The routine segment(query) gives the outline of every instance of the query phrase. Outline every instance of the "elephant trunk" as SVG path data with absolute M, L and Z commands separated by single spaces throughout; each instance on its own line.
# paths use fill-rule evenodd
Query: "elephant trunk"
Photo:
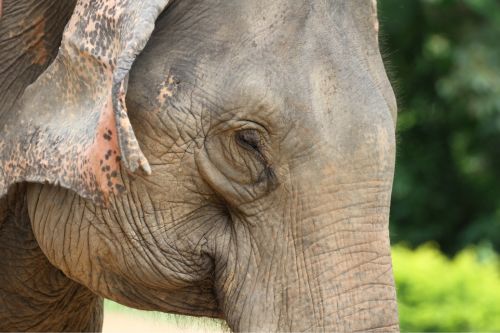
M 294 237 L 293 246 L 284 271 L 282 284 L 286 301 L 281 304 L 286 315 L 281 317 L 277 327 L 278 331 L 333 331 L 337 332 L 378 330 L 383 331 L 398 331 L 397 304 L 392 269 L 388 231 L 385 217 L 355 208 L 346 211 L 337 210 L 335 216 L 329 215 L 312 219 L 316 227 L 314 231 L 302 230 L 302 235 Z M 325 228 L 332 228 L 328 234 L 324 232 Z M 329 227 L 332 223 L 335 227 Z
M 296 186 L 304 190 L 289 189 L 297 194 L 286 203 L 269 201 L 269 206 L 287 208 L 279 213 L 271 207 L 265 210 L 275 212 L 255 221 L 232 220 L 235 236 L 227 246 L 234 246 L 235 255 L 219 266 L 218 286 L 220 305 L 231 328 L 237 331 L 315 331 L 334 332 L 378 330 L 383 331 L 398 331 L 397 304 L 392 269 L 388 231 L 388 203 L 390 195 L 390 181 L 367 181 L 356 184 L 317 187 L 322 196 L 309 185 Z M 248 248 L 243 240 L 247 236 L 259 241 Z

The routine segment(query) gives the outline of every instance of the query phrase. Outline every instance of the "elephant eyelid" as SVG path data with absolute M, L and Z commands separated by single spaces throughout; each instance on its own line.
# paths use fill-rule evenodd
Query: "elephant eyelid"
M 267 191 L 270 191 L 277 186 L 278 180 L 275 172 L 266 155 L 266 152 L 268 152 L 266 142 L 260 130 L 254 129 L 242 129 L 234 132 L 234 139 L 238 145 L 256 157 L 262 165 L 262 168 L 258 176 L 257 183 L 266 183 Z
M 237 144 L 244 149 L 253 155 L 265 166 L 269 166 L 269 159 L 267 147 L 265 140 L 262 134 L 259 130 L 255 129 L 251 129 L 245 128 L 234 132 L 234 139 Z
M 260 153 L 261 143 L 260 144 L 261 139 L 260 135 L 256 130 L 252 130 L 246 129 L 245 130 L 241 130 L 236 132 L 235 134 L 235 138 L 237 143 L 244 148 L 248 150 L 254 150 Z

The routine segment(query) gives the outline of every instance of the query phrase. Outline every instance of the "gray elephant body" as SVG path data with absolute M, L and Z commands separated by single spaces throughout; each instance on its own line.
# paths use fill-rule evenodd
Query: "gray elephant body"
M 127 112 L 106 123 L 102 144 L 83 137 L 90 127 L 101 130 L 102 116 L 96 126 L 90 115 L 80 119 L 81 105 L 97 105 L 103 98 L 86 99 L 85 92 L 100 94 L 89 85 L 77 86 L 82 95 L 57 108 L 63 97 L 48 101 L 41 97 L 51 79 L 64 70 L 66 80 L 77 72 L 77 82 L 85 81 L 64 57 L 66 39 L 56 60 L 28 91 L 36 98 L 25 97 L 19 106 L 5 105 L 0 114 L 6 139 L 3 150 L 4 189 L 11 188 L 0 204 L 0 237 L 2 244 L 0 299 L 0 330 L 97 330 L 102 322 L 102 296 L 141 309 L 225 319 L 234 331 L 313 331 L 398 330 L 397 310 L 387 225 L 394 166 L 396 104 L 378 51 L 375 6 L 371 0 L 327 1 L 246 1 L 180 0 L 170 3 L 157 20 L 149 42 L 131 68 L 127 87 L 114 71 L 110 86 L 122 88 L 115 110 L 126 90 Z M 75 156 L 98 151 L 99 174 L 77 178 L 69 172 L 54 172 L 53 154 L 40 160 L 40 147 L 52 141 L 55 152 L 67 151 L 56 145 L 67 135 L 71 146 L 83 141 Z M 21 141 L 30 162 L 35 158 L 44 171 L 16 173 L 20 165 L 5 148 L 15 146 L 11 128 L 22 119 L 30 124 L 52 122 L 47 135 L 36 125 L 37 143 Z M 59 155 L 64 171 L 76 168 L 86 174 L 93 157 L 72 164 Z M 58 112 L 68 119 L 61 120 L 70 130 L 55 125 L 51 115 Z M 40 116 L 23 116 L 40 104 Z M 127 114 L 134 131 L 130 132 L 124 120 Z M 84 16 L 86 6 L 78 7 L 75 13 Z M 116 147 L 103 148 L 118 137 Z M 146 172 L 125 172 L 141 166 Z M 133 147 L 136 137 L 142 151 Z M 10 13 L 7 1 L 4 16 Z

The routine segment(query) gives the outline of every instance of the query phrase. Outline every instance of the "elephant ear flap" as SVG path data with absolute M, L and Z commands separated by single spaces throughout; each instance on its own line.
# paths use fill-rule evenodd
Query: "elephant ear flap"
M 129 121 L 125 104 L 128 73 L 136 57 L 145 46 L 154 28 L 155 20 L 166 7 L 170 0 L 79 0 L 72 16 L 65 29 L 57 57 L 44 73 L 29 87 L 14 108 L 0 115 L 0 197 L 4 195 L 11 184 L 24 181 L 56 184 L 75 191 L 80 195 L 101 204 L 106 204 L 110 193 L 121 193 L 124 189 L 120 178 L 121 166 L 133 173 L 139 168 L 150 174 L 150 167 L 139 146 Z

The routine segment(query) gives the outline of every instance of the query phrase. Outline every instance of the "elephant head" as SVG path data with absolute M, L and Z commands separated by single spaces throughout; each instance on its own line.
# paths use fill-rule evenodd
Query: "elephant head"
M 28 182 L 27 203 L 33 232 L 43 253 L 56 268 L 96 294 L 135 308 L 225 319 L 234 331 L 319 331 L 398 330 L 397 309 L 387 224 L 394 168 L 396 103 L 378 50 L 376 4 L 373 0 L 292 1 L 282 0 L 227 1 L 219 0 L 115 0 L 101 1 L 79 0 L 66 26 L 56 58 L 45 68 L 58 46 L 49 51 L 36 81 L 25 89 L 21 99 L 9 87 L 2 92 L 9 97 L 0 112 L 0 196 L 14 183 Z M 9 15 L 6 3 L 3 20 Z

